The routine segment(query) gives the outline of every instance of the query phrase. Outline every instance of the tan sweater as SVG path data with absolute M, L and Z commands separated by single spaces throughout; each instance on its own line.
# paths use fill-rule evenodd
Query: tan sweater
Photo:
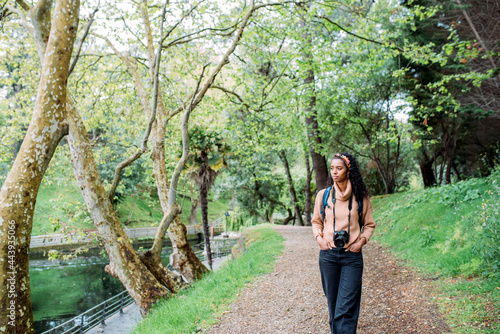
M 363 220 L 364 224 L 363 231 L 361 234 L 359 222 L 358 205 L 355 197 L 353 195 L 350 223 L 350 237 L 349 242 L 344 246 L 346 248 L 357 240 L 361 235 L 365 237 L 368 243 L 373 233 L 375 226 L 372 213 L 372 207 L 370 199 L 365 197 L 363 201 Z M 333 228 L 333 204 L 331 198 L 331 192 L 328 198 L 328 205 L 330 206 L 325 208 L 325 222 L 323 222 L 320 214 L 325 188 L 317 194 L 315 202 L 314 212 L 312 220 L 313 230 L 315 238 L 320 234 L 326 240 L 335 248 L 333 240 L 334 231 Z M 334 183 L 336 196 L 335 211 L 336 216 L 335 225 L 335 231 L 348 230 L 348 206 L 349 200 L 352 190 L 352 186 L 350 180 L 348 180 L 346 189 L 344 194 L 342 195 L 336 183 Z

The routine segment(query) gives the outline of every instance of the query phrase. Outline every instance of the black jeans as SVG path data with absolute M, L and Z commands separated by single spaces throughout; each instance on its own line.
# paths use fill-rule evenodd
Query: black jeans
M 343 249 L 334 248 L 327 250 L 320 250 L 319 261 L 323 290 L 327 298 L 330 316 L 330 325 L 332 334 L 352 334 L 356 333 L 360 306 L 363 268 L 363 258 L 362 253 L 347 252 Z

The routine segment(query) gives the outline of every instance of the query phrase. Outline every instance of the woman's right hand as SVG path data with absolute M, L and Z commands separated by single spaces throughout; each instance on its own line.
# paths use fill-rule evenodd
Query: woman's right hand
M 318 239 L 316 239 L 322 251 L 323 250 L 327 250 L 332 249 L 332 248 L 329 242 L 327 242 L 321 235 L 316 238 Z

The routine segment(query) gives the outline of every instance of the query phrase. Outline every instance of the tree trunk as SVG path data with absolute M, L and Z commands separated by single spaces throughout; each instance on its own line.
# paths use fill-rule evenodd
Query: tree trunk
M 205 248 L 210 268 L 212 271 L 212 258 L 210 242 L 210 237 L 208 221 L 208 186 L 203 183 L 200 186 L 200 195 L 201 203 L 202 217 L 204 234 Z
M 318 130 L 319 128 L 317 118 L 317 113 L 315 109 L 316 101 L 315 90 L 314 86 L 315 78 L 314 70 L 312 68 L 312 57 L 311 53 L 307 51 L 303 53 L 303 57 L 309 68 L 306 73 L 306 77 L 304 80 L 305 87 L 309 90 L 309 101 L 306 101 L 307 107 L 305 111 L 307 134 L 310 152 L 313 164 L 313 168 L 315 176 L 316 186 L 316 191 L 326 188 L 328 185 L 328 170 L 325 157 L 319 153 L 322 143 Z M 309 49 L 308 45 L 312 45 L 312 39 L 307 30 L 304 34 L 304 40 L 306 45 L 305 50 Z M 308 23 L 303 19 L 300 23 L 302 29 L 306 29 Z M 308 9 L 308 5 L 303 5 L 306 12 Z
M 198 210 L 199 209 L 201 204 L 199 194 L 198 195 L 196 199 L 194 199 L 194 196 L 193 185 L 191 181 L 191 203 L 190 222 L 191 224 L 196 226 L 198 224 L 197 221 L 196 215 Z
M 444 153 L 441 159 L 439 174 L 439 185 L 442 185 L 443 183 L 444 167 L 446 162 L 445 155 Z
M 457 177 L 458 181 L 461 181 L 462 180 L 461 175 L 457 168 L 455 163 L 453 161 L 452 163 L 452 167 Z
M 453 157 L 451 156 L 449 156 L 447 160 L 446 166 L 445 177 L 445 183 L 447 184 L 451 184 L 451 173 Z
M 316 103 L 316 96 L 311 96 L 308 108 L 306 110 L 306 122 L 308 133 L 308 140 L 315 178 L 317 191 L 327 187 L 328 179 L 328 171 L 325 157 L 318 152 L 321 146 L 322 142 L 318 132 L 317 112 L 313 109 Z M 310 69 L 308 78 L 305 81 L 306 84 L 314 82 L 314 73 Z
M 430 159 L 425 151 L 425 148 L 423 148 L 423 158 L 420 162 L 419 165 L 423 182 L 425 188 L 430 187 L 436 185 L 436 179 L 433 167 L 433 164 L 435 160 L 435 158 Z
M 192 282 L 200 279 L 209 271 L 206 267 L 196 255 L 193 250 L 187 239 L 187 229 L 185 225 L 181 223 L 180 218 L 177 216 L 172 223 L 170 227 L 170 239 L 174 248 L 173 252 L 171 255 L 170 262 L 173 267 L 184 275 L 189 282 Z
M 5 333 L 34 333 L 30 291 L 29 268 L 30 237 L 32 230 L 33 216 L 38 192 L 41 182 L 59 142 L 67 134 L 68 126 L 64 123 L 68 72 L 75 35 L 77 30 L 80 4 L 78 0 L 74 1 L 59 0 L 56 4 L 55 12 L 59 13 L 45 29 L 50 28 L 50 37 L 45 41 L 41 75 L 33 115 L 25 137 L 10 171 L 0 191 L 0 330 Z M 49 13 L 51 8 L 45 8 Z
M 288 213 L 288 217 L 284 219 L 283 224 L 284 225 L 288 225 L 290 221 L 292 221 L 294 219 L 294 215 L 292 215 L 292 213 L 290 209 L 287 209 Z
M 285 169 L 289 186 L 289 190 L 292 202 L 292 204 L 294 208 L 295 217 L 297 224 L 297 226 L 304 226 L 304 224 L 302 218 L 301 212 L 298 205 L 295 189 L 293 184 L 293 180 L 291 174 L 290 169 L 286 155 L 285 151 L 283 149 L 280 153 Z
M 176 275 L 165 266 L 161 260 L 161 257 L 157 256 L 149 250 L 140 255 L 141 261 L 145 264 L 148 269 L 160 283 L 168 288 L 171 292 L 176 293 L 183 289 L 187 288 L 189 285 L 183 280 L 182 276 Z
M 196 255 L 187 238 L 187 229 L 177 215 L 171 223 L 169 236 L 172 243 L 173 251 L 170 260 L 172 267 L 178 271 L 190 282 L 200 279 L 205 274 L 209 271 Z M 159 198 L 163 213 L 167 215 L 168 209 L 168 201 L 169 181 L 167 176 L 165 156 L 164 139 L 165 135 L 164 126 L 164 115 L 163 107 L 160 107 L 157 125 L 155 125 L 154 135 L 152 139 L 154 147 L 151 157 L 153 161 L 154 174 Z M 157 252 L 151 252 L 159 258 L 155 262 L 159 261 L 161 255 Z M 163 102 L 159 105 L 163 106 Z
M 305 205 L 304 209 L 305 219 L 305 224 L 306 226 L 310 226 L 312 225 L 311 221 L 312 201 L 313 203 L 311 188 L 312 171 L 310 167 L 309 157 L 309 153 L 306 149 L 304 152 L 305 158 L 306 172 L 305 195 Z
M 130 295 L 139 306 L 143 315 L 147 314 L 152 304 L 160 298 L 169 296 L 170 292 L 157 280 L 144 264 L 132 246 L 119 221 L 112 204 L 102 184 L 93 156 L 92 147 L 89 141 L 85 127 L 72 103 L 68 103 L 67 118 L 69 125 L 69 132 L 68 141 L 70 149 L 73 169 L 88 211 L 98 230 L 98 234 L 109 257 L 110 262 L 106 269 L 112 276 L 120 280 Z

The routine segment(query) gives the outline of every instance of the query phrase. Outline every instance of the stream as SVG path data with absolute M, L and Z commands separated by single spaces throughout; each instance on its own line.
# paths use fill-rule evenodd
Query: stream
M 41 333 L 78 315 L 110 298 L 124 290 L 122 283 L 103 270 L 109 261 L 101 248 L 92 248 L 86 253 L 70 261 L 51 261 L 41 252 L 33 252 L 30 256 L 30 283 L 35 332 Z M 169 256 L 172 250 L 169 240 L 165 245 L 162 254 L 162 260 L 166 265 L 169 260 Z M 142 247 L 147 249 L 151 246 L 143 243 L 139 245 L 134 244 L 134 248 Z M 190 242 L 193 248 L 196 242 Z M 195 250 L 200 249 L 196 246 Z

